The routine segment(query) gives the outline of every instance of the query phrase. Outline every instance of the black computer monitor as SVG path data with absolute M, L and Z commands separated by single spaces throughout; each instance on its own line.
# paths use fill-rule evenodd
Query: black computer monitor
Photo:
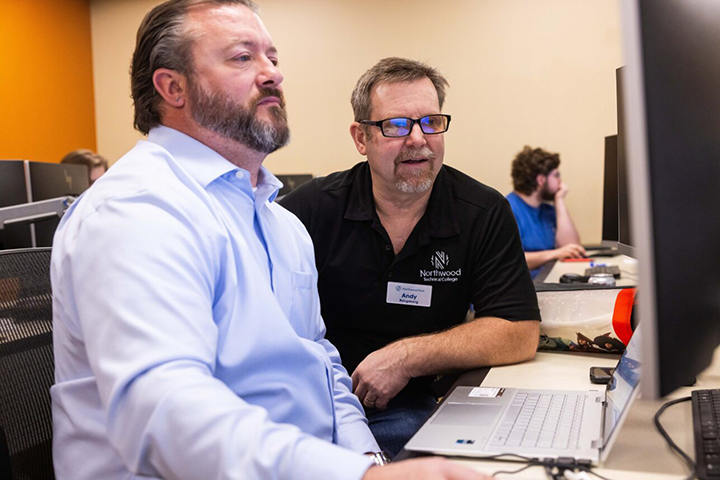
M 26 186 L 24 162 L 21 160 L 0 160 L 0 208 L 29 202 Z
M 25 168 L 24 161 L 20 160 L 0 160 L 0 208 L 12 206 L 27 203 L 29 200 L 26 184 Z M 0 249 L 26 248 L 32 246 L 31 234 L 29 225 L 12 225 L 0 230 Z
M 620 67 L 616 71 L 617 107 L 618 140 L 617 145 L 617 154 L 618 224 L 618 252 L 629 256 L 635 258 L 636 254 L 633 246 L 632 235 L 632 231 L 630 219 L 630 195 L 628 179 L 628 170 L 626 149 L 627 145 L 627 135 L 625 123 L 624 92 L 624 67 Z
M 280 198 L 285 195 L 286 195 L 299 186 L 313 179 L 315 177 L 311 174 L 279 174 L 275 176 L 283 183 L 283 186 L 278 193 L 278 198 Z
M 30 181 L 31 195 L 33 201 L 39 201 L 68 196 L 77 196 L 84 192 L 89 186 L 88 166 L 82 165 L 35 162 L 27 162 Z M 36 246 L 41 247 L 50 247 L 59 222 L 59 218 L 51 218 L 34 223 Z
M 605 137 L 605 155 L 604 162 L 603 195 L 602 234 L 602 245 L 615 248 L 618 244 L 618 188 L 617 135 Z
M 644 332 L 641 342 L 643 366 L 642 392 L 646 397 L 657 398 L 693 381 L 694 377 L 711 363 L 714 350 L 720 342 L 720 148 L 720 5 L 717 0 L 630 0 L 622 3 L 624 44 L 627 64 L 624 77 L 625 130 L 627 134 L 627 158 L 629 163 L 633 241 L 639 262 L 638 316 Z
M 88 167 L 84 165 L 52 163 L 36 162 L 32 161 L 28 162 L 29 174 L 31 185 L 31 193 L 33 201 L 38 201 L 67 196 L 77 196 L 84 192 L 89 186 Z

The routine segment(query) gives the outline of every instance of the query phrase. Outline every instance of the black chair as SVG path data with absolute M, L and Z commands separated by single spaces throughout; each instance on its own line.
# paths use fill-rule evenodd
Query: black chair
M 54 380 L 54 364 L 52 338 L 52 298 L 49 272 L 51 249 L 46 248 L 0 251 L 0 479 L 37 480 L 54 479 L 52 459 L 52 428 L 50 390 Z

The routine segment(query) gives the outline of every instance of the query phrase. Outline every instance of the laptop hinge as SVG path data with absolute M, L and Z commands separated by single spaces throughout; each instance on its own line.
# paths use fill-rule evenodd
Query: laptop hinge
M 600 449 L 600 445 L 599 447 L 600 441 L 598 440 L 593 440 L 591 443 L 591 448 L 594 449 Z
M 604 401 L 604 397 L 600 396 L 599 396 L 595 398 L 597 404 L 598 403 L 604 403 L 602 404 L 606 403 Z

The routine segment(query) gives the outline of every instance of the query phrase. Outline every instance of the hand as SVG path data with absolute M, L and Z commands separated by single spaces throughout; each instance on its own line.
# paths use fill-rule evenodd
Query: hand
M 408 354 L 406 347 L 402 340 L 391 344 L 370 354 L 362 361 L 354 371 L 352 375 L 353 391 L 366 407 L 373 407 L 383 410 L 387 407 L 388 402 L 398 394 L 407 384 L 412 377 L 407 371 L 406 365 Z
M 569 188 L 567 184 L 565 182 L 561 182 L 559 187 L 557 191 L 554 196 L 555 197 L 555 201 L 562 200 L 566 197 L 569 192 Z
M 584 248 L 580 245 L 574 243 L 570 243 L 563 246 L 554 250 L 555 254 L 554 258 L 558 260 L 566 258 L 582 258 L 586 256 L 586 252 Z
M 491 480 L 491 477 L 475 472 L 465 467 L 447 460 L 437 457 L 432 458 L 424 458 L 407 460 L 380 467 L 376 466 L 370 467 L 361 480 L 383 480 L 387 479 L 400 480 Z

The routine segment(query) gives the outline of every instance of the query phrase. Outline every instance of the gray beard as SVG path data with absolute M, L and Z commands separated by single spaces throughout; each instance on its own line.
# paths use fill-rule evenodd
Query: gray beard
M 417 171 L 412 173 L 409 177 L 401 178 L 397 178 L 395 185 L 396 189 L 404 193 L 423 193 L 432 188 L 434 181 L 434 176 L 431 167 L 431 171 Z M 416 158 L 427 158 L 431 164 L 435 161 L 435 156 L 429 148 L 423 147 L 424 148 L 406 150 L 402 151 L 395 161 L 396 163 L 395 175 L 398 176 L 397 171 L 397 164 L 405 160 Z
M 195 81 L 191 81 L 189 94 L 192 105 L 192 115 L 194 120 L 203 127 L 221 136 L 235 141 L 242 144 L 255 151 L 267 154 L 271 153 L 284 146 L 289 142 L 290 136 L 282 93 L 274 89 L 263 89 L 250 103 L 248 108 L 238 104 L 230 98 L 216 92 L 208 93 Z M 269 122 L 260 121 L 256 118 L 257 102 L 270 95 L 279 97 L 281 101 L 281 106 L 269 108 L 273 119 Z
M 394 186 L 400 191 L 406 193 L 423 193 L 429 190 L 433 185 L 433 179 L 427 178 L 427 175 L 417 175 L 410 179 L 403 179 L 398 181 Z

